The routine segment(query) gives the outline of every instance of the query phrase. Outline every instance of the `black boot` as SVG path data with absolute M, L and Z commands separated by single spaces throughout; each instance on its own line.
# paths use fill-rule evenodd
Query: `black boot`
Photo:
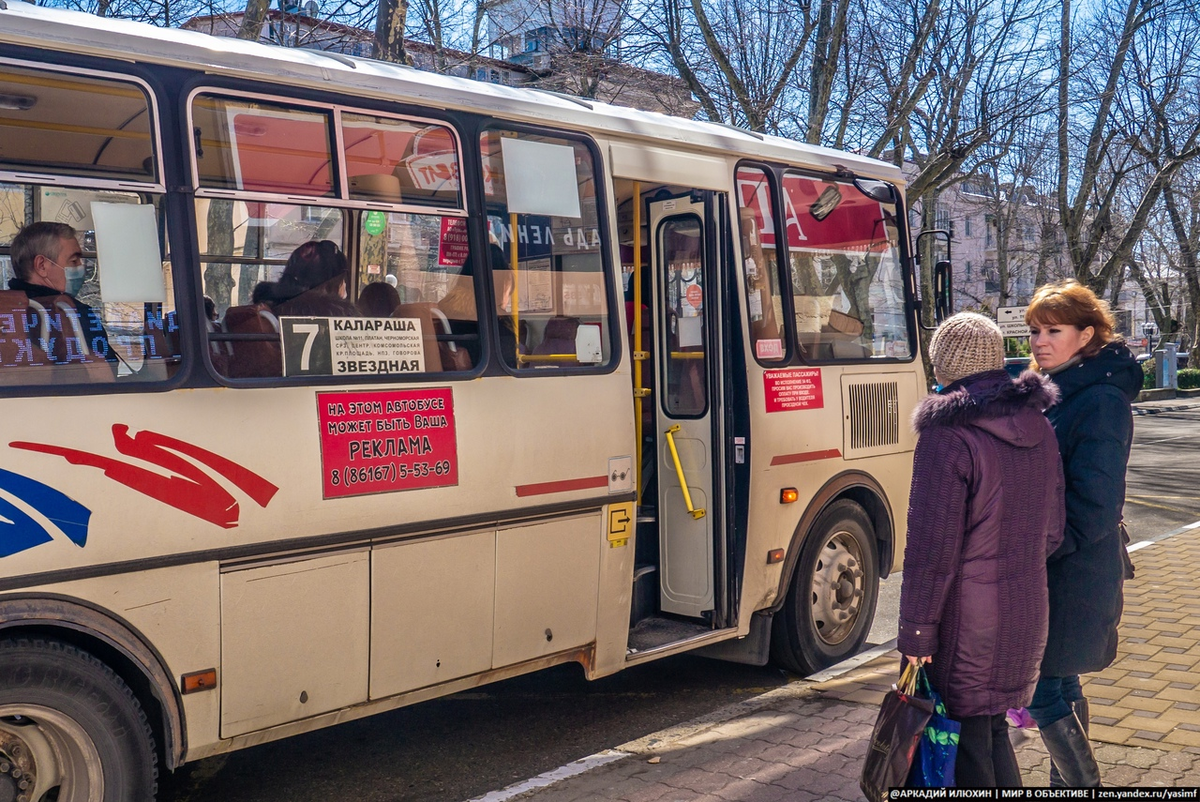
M 1083 731 L 1086 737 L 1089 732 L 1089 709 L 1088 700 L 1084 698 L 1071 703 L 1074 712 L 1082 727 Z M 1050 769 L 1049 785 L 1053 788 L 1067 787 L 1052 758 Z
M 1076 714 L 1073 713 L 1039 731 L 1053 762 L 1061 774 L 1061 779 L 1066 787 L 1077 788 L 1100 787 L 1099 769 L 1086 734 Z

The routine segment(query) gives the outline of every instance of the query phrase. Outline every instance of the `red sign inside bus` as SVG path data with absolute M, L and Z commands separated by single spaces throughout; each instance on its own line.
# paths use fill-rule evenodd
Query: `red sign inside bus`
M 864 195 L 849 184 L 833 183 L 788 172 L 783 178 L 785 223 L 789 250 L 854 251 L 882 252 L 890 246 L 884 224 L 884 214 L 880 204 Z M 775 222 L 762 211 L 771 207 L 769 196 L 770 187 L 760 170 L 739 170 L 737 183 L 741 205 L 752 210 L 759 224 L 763 247 L 773 247 L 776 242 Z

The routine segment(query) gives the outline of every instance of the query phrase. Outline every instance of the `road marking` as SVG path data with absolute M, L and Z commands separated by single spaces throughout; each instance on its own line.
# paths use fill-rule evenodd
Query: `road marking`
M 1179 439 L 1191 438 L 1195 436 L 1190 434 L 1188 435 L 1183 435 L 1145 442 L 1139 442 L 1138 445 L 1143 446 L 1155 445 Z
M 1127 497 L 1126 501 L 1140 506 L 1147 507 L 1180 513 L 1191 513 L 1193 510 L 1167 505 L 1157 504 L 1141 500 L 1131 497 Z
M 897 639 L 893 639 L 885 643 L 851 657 L 829 668 L 805 678 L 808 682 L 819 683 L 836 678 L 868 662 L 895 650 L 897 646 Z
M 534 778 L 516 783 L 498 791 L 494 791 L 482 796 L 474 798 L 469 802 L 502 802 L 531 791 L 547 787 L 556 783 L 584 773 L 600 766 L 629 757 L 631 753 L 615 750 L 605 750 L 544 773 Z

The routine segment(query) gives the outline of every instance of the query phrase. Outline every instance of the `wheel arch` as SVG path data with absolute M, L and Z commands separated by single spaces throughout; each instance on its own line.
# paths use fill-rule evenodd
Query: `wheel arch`
M 181 765 L 186 744 L 182 700 L 162 657 L 131 624 L 110 612 L 87 602 L 60 595 L 23 594 L 0 597 L 0 638 L 36 637 L 56 639 L 82 649 L 105 663 L 127 684 L 144 708 L 167 768 L 173 770 Z
M 877 549 L 880 578 L 886 578 L 890 572 L 894 551 L 894 526 L 891 506 L 883 489 L 871 476 L 858 471 L 846 471 L 831 478 L 814 496 L 800 517 L 789 543 L 774 602 L 769 609 L 773 614 L 782 607 L 786 599 L 788 586 L 795 571 L 804 542 L 817 519 L 826 508 L 841 499 L 849 499 L 859 504 L 865 511 L 872 523 Z

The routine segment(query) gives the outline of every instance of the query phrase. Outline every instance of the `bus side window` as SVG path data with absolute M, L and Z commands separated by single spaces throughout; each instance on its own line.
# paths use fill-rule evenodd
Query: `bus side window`
M 583 142 L 531 133 L 493 130 L 482 134 L 480 141 L 488 219 L 489 261 L 495 293 L 492 308 L 496 310 L 501 359 L 507 367 L 525 374 L 539 370 L 606 367 L 613 361 L 610 290 L 610 262 L 597 208 L 596 171 L 591 151 Z
M 179 364 L 180 352 L 167 341 L 164 325 L 174 305 L 171 271 L 162 230 L 164 192 L 158 173 L 156 122 L 144 87 L 130 79 L 62 72 L 41 64 L 0 64 L 0 95 L 22 101 L 0 109 L 4 146 L 0 153 L 0 171 L 21 173 L 22 181 L 0 184 L 0 207 L 9 213 L 0 226 L 0 262 L 4 263 L 0 322 L 0 385 L 93 385 L 167 380 Z M 118 179 L 126 189 L 109 189 Z
M 750 330 L 756 358 L 761 363 L 779 363 L 787 358 L 786 339 L 776 237 L 775 204 L 772 184 L 766 171 L 760 168 L 747 166 L 737 169 L 737 179 L 741 244 Z M 801 336 L 801 349 L 805 348 Z
M 377 283 L 393 284 L 399 303 L 390 316 L 416 320 L 422 336 L 425 372 L 450 372 L 470 370 L 479 363 L 481 353 L 474 276 L 475 261 L 469 251 L 466 217 L 404 213 L 366 212 L 360 224 L 357 290 L 359 301 Z
M 326 104 L 213 92 L 198 93 L 192 100 L 193 152 L 197 165 L 196 206 L 205 294 L 213 299 L 222 325 L 210 333 L 210 354 L 228 348 L 229 360 L 210 359 L 213 369 L 230 379 L 259 378 L 303 379 L 335 376 L 355 380 L 394 381 L 407 375 L 469 371 L 480 362 L 481 352 L 473 274 L 459 166 L 460 141 L 450 125 L 418 117 L 338 110 Z M 309 248 L 321 256 L 310 270 L 293 261 Z M 363 201 L 396 208 L 362 210 Z M 376 321 L 369 325 L 345 320 L 367 316 Z M 357 251 L 343 254 L 345 243 L 356 242 Z M 345 270 L 329 269 L 334 254 Z M 296 195 L 311 197 L 310 203 L 297 202 Z

